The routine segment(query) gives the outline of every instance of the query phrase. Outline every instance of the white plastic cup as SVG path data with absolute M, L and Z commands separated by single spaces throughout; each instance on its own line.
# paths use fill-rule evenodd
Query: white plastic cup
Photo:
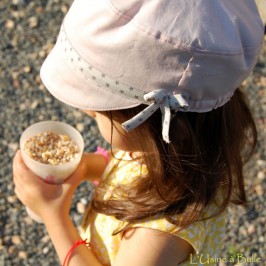
M 59 184 L 63 182 L 75 171 L 79 164 L 83 153 L 84 147 L 84 142 L 82 137 L 80 133 L 76 129 L 69 125 L 65 123 L 56 121 L 44 121 L 32 125 L 25 130 L 22 134 L 20 140 L 20 144 L 21 154 L 24 162 L 29 169 L 38 176 L 46 182 L 55 184 Z M 24 146 L 27 140 L 32 137 L 36 135 L 46 131 L 50 131 L 59 134 L 68 135 L 78 147 L 78 154 L 72 161 L 65 163 L 61 165 L 55 165 L 45 164 L 37 161 L 33 159 L 28 155 L 24 152 Z M 42 222 L 40 218 L 28 208 L 26 208 L 29 216 L 38 223 Z

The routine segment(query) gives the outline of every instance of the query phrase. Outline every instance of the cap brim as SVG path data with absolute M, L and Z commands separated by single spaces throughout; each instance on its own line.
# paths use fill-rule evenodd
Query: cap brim
M 102 111 L 109 110 L 125 109 L 137 106 L 141 104 L 140 102 L 113 93 L 101 87 L 97 86 L 97 84 L 89 79 L 85 79 L 79 71 L 75 70 L 65 55 L 64 50 L 58 38 L 57 42 L 42 65 L 40 72 L 41 79 L 48 90 L 54 97 L 66 104 L 76 108 Z

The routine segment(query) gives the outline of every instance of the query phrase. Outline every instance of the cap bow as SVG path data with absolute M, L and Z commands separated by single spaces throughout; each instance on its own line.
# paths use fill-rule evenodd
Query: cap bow
M 181 94 L 174 95 L 167 93 L 163 89 L 159 89 L 150 92 L 144 95 L 143 97 L 146 102 L 149 103 L 149 106 L 129 120 L 123 123 L 122 127 L 128 132 L 137 127 L 149 118 L 157 109 L 161 108 L 162 118 L 162 135 L 165 142 L 170 143 L 169 136 L 169 130 L 171 118 L 171 110 L 176 112 L 180 110 L 185 111 L 189 110 L 189 106 L 187 102 Z

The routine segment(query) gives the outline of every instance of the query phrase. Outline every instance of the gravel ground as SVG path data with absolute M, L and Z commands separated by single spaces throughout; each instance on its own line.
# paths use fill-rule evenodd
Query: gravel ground
M 69 6 L 71 0 L 42 0 L 38 1 L 20 0 L 0 0 L 0 28 L 1 32 L 0 49 L 0 177 L 0 266 L 34 265 L 51 266 L 59 265 L 55 252 L 43 225 L 33 222 L 27 215 L 24 208 L 16 198 L 12 181 L 12 159 L 17 149 L 20 135 L 25 128 L 36 122 L 46 120 L 58 120 L 66 122 L 76 127 L 82 134 L 85 140 L 85 151 L 94 151 L 97 145 L 107 145 L 102 139 L 93 121 L 78 111 L 64 105 L 52 98 L 41 83 L 39 75 L 40 65 L 55 42 L 61 21 Z M 266 100 L 265 96 L 266 80 L 266 49 L 264 49 L 257 64 L 254 72 L 245 82 L 243 88 L 248 94 L 257 124 L 259 133 L 259 141 L 257 150 L 251 161 L 245 166 L 246 183 L 249 205 L 247 209 L 233 207 L 229 209 L 226 238 L 224 244 L 224 248 L 221 252 L 220 259 L 234 259 L 234 263 L 230 262 L 220 263 L 220 265 L 234 265 L 238 262 L 237 258 L 238 254 L 243 254 L 240 262 L 247 261 L 245 265 L 266 265 L 266 210 L 265 206 L 266 194 L 266 170 L 265 134 Z M 71 210 L 71 214 L 76 224 L 80 223 L 82 213 L 91 196 L 91 185 L 87 183 L 82 183 L 75 194 Z

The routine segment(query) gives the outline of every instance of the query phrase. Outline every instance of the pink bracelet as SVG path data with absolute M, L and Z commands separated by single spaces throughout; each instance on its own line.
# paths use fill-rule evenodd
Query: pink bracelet
M 103 148 L 99 146 L 98 145 L 96 152 L 95 150 L 95 154 L 101 154 L 104 158 L 106 162 L 106 164 L 108 164 L 110 160 L 109 159 L 109 155 L 108 157 L 109 153 L 109 152 Z
M 99 154 L 103 156 L 106 162 L 106 166 L 108 164 L 110 160 L 109 159 L 109 152 L 103 148 L 99 146 L 98 145 L 96 152 L 95 150 L 95 154 Z M 96 186 L 98 186 L 100 182 L 98 181 L 93 181 L 92 183 Z

